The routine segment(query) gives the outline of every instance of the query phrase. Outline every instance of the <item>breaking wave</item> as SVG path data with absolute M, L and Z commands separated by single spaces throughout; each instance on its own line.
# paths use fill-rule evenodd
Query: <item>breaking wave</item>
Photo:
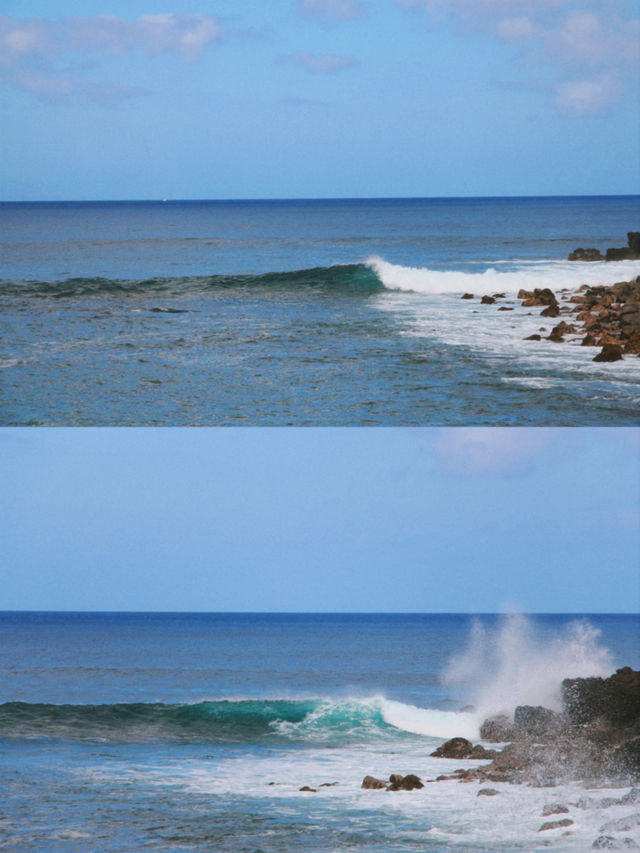
M 415 735 L 438 739 L 463 734 L 473 737 L 477 731 L 477 721 L 472 714 L 420 708 L 380 697 L 366 699 L 324 700 L 227 700 L 192 704 L 130 703 L 95 705 L 63 705 L 11 702 L 0 705 L 0 737 L 14 739 L 53 738 L 79 740 L 93 739 L 110 742 L 199 742 L 223 744 L 261 742 L 265 740 L 317 744 L 335 744 L 362 743 Z
M 379 257 L 372 257 L 367 262 L 386 289 L 418 293 L 426 295 L 469 292 L 479 295 L 495 293 L 516 293 L 521 289 L 530 290 L 547 287 L 556 292 L 564 288 L 577 289 L 583 284 L 593 285 L 612 284 L 621 280 L 629 280 L 640 273 L 640 264 L 636 261 L 604 262 L 591 264 L 572 262 L 522 262 L 514 268 L 501 268 L 498 264 L 482 271 L 439 270 L 426 267 L 408 267 L 390 263 Z

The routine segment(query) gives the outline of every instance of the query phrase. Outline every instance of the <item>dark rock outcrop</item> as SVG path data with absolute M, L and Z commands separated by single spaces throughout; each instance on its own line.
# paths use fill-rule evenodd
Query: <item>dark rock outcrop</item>
M 514 733 L 513 724 L 506 715 L 502 714 L 489 718 L 482 723 L 480 730 L 480 735 L 481 739 L 494 743 L 500 743 L 514 740 Z
M 627 232 L 627 239 L 628 244 L 626 247 L 612 248 L 607 248 L 605 256 L 602 255 L 598 249 L 592 248 L 585 249 L 579 248 L 569 254 L 568 260 L 573 261 L 614 261 L 640 258 L 640 232 Z
M 494 304 L 496 300 L 493 296 L 484 295 L 481 299 L 481 304 Z
M 530 706 L 526 705 L 516 707 L 514 714 L 514 738 L 520 740 L 528 738 L 544 738 L 557 732 L 560 728 L 560 719 L 558 714 L 542 706 Z
M 587 261 L 585 262 L 602 261 L 606 259 L 597 248 L 578 248 L 568 255 L 568 261 Z
M 603 346 L 601 351 L 592 360 L 595 362 L 612 362 L 622 360 L 622 348 L 619 344 L 608 343 Z
M 364 777 L 361 787 L 364 789 L 368 789 L 372 790 L 379 789 L 385 789 L 388 783 L 369 775 Z
M 388 791 L 397 791 L 402 790 L 409 791 L 417 789 L 421 789 L 425 786 L 420 779 L 414 774 L 409 774 L 406 776 L 402 776 L 398 774 L 393 774 L 390 778 L 391 783 L 387 788 Z
M 556 821 L 552 821 L 546 822 L 540 827 L 538 831 L 540 832 L 548 830 L 567 827 L 573 825 L 574 822 L 570 819 L 566 818 Z

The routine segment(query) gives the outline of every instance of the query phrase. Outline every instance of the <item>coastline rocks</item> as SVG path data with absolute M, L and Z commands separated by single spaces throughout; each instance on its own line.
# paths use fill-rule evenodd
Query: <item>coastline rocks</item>
M 616 839 L 615 837 L 602 835 L 598 837 L 594 842 L 592 846 L 593 849 L 609 849 L 614 850 L 635 849 L 639 849 L 638 845 L 632 838 Z
M 465 738 L 458 737 L 449 740 L 443 744 L 431 753 L 431 757 L 448 758 L 458 759 L 467 758 L 478 760 L 494 759 L 499 754 L 496 750 L 489 750 L 479 744 L 475 746 Z
M 578 248 L 568 255 L 568 261 L 587 261 L 585 262 L 602 261 L 606 259 L 597 248 Z
M 492 296 L 484 295 L 481 299 L 481 304 L 491 304 L 495 303 L 496 299 Z
M 615 261 L 640 258 L 640 232 L 627 232 L 627 247 L 607 248 L 604 256 L 596 248 L 579 248 L 570 253 L 568 257 L 568 261 Z
M 595 362 L 612 362 L 622 360 L 622 347 L 616 344 L 609 343 L 604 345 L 602 349 L 592 360 Z
M 557 305 L 557 300 L 555 294 L 548 288 L 536 288 L 532 291 L 528 291 L 521 289 L 518 293 L 517 298 L 523 300 L 522 305 L 525 307 L 548 306 Z
M 520 740 L 527 738 L 543 738 L 556 733 L 560 730 L 560 718 L 558 714 L 542 706 L 525 706 L 516 707 L 514 714 L 514 738 Z
M 487 719 L 482 724 L 480 730 L 480 735 L 481 739 L 494 743 L 508 742 L 514 740 L 514 729 L 512 723 L 506 715 L 502 714 Z
M 386 789 L 388 783 L 369 775 L 365 776 L 361 785 L 362 789 L 376 790 L 377 789 Z
M 539 829 L 538 832 L 559 828 L 562 828 L 570 826 L 574 823 L 571 819 L 566 818 L 561 820 L 545 822 Z
M 381 780 L 369 775 L 365 776 L 361 785 L 362 789 L 374 790 L 401 791 L 409 791 L 418 789 L 422 789 L 424 785 L 418 776 L 414 774 L 409 774 L 405 776 L 398 774 L 391 774 L 388 781 Z

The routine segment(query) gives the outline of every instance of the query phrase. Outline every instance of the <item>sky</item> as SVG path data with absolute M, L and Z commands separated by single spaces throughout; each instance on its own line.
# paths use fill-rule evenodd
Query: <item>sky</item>
M 379 197 L 613 194 L 636 194 L 640 186 L 640 13 L 637 0 L 239 0 L 16 0 L 3 0 L 0 12 L 0 200 Z
M 0 429 L 0 610 L 52 610 L 378 612 L 638 612 L 640 604 L 640 429 L 466 428 L 393 428 L 58 429 L 8 428 Z

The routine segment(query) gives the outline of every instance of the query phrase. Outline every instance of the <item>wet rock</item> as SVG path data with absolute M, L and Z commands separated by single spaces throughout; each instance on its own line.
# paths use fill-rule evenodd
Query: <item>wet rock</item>
M 474 298 L 474 294 L 470 293 L 466 293 L 462 295 L 461 299 L 469 300 Z
M 481 299 L 481 304 L 491 304 L 495 303 L 496 299 L 492 296 L 484 295 Z
M 593 849 L 610 849 L 615 850 L 634 849 L 638 849 L 637 843 L 631 838 L 618 839 L 614 837 L 602 835 L 595 840 L 592 846 Z
M 560 725 L 559 715 L 543 706 L 533 706 L 523 705 L 516 708 L 514 714 L 514 736 L 519 739 L 528 738 L 546 738 L 558 732 Z
M 502 306 L 497 310 L 500 311 L 513 311 L 514 309 L 512 307 Z
M 468 757 L 475 760 L 486 760 L 493 759 L 499 755 L 499 751 L 491 749 L 487 749 L 480 744 L 473 746 L 472 750 Z
M 419 777 L 414 774 L 409 774 L 406 776 L 402 776 L 398 774 L 393 774 L 390 778 L 390 784 L 387 789 L 389 791 L 393 791 L 404 790 L 409 791 L 417 789 L 422 789 L 424 786 Z
M 607 822 L 600 827 L 599 831 L 603 833 L 612 832 L 625 832 L 633 830 L 640 825 L 640 814 L 636 813 L 631 815 Z
M 538 832 L 571 826 L 574 822 L 570 819 L 567 818 L 556 821 L 552 821 L 546 822 L 539 828 Z
M 542 811 L 542 816 L 546 817 L 557 814 L 569 813 L 569 809 L 565 806 L 561 804 L 557 803 L 552 803 L 550 804 L 545 804 Z
M 598 249 L 594 248 L 578 248 L 568 255 L 568 261 L 586 261 L 591 262 L 604 260 L 604 257 Z
M 533 292 L 523 291 L 528 294 L 522 303 L 523 307 L 546 306 L 551 306 L 558 303 L 555 294 L 548 288 L 535 288 Z
M 457 737 L 447 741 L 431 753 L 431 757 L 454 758 L 458 759 L 470 757 L 473 751 L 473 744 L 465 738 L 461 737 Z
M 623 351 L 626 354 L 640 354 L 640 331 L 634 330 L 630 335 L 627 341 L 624 346 Z
M 304 792 L 317 792 L 317 789 L 312 788 L 308 786 L 304 786 L 300 788 L 299 787 L 299 791 Z
M 507 742 L 513 740 L 514 733 L 513 726 L 509 718 L 505 715 L 497 715 L 484 721 L 480 729 L 480 737 L 484 740 L 495 743 Z M 541 339 L 538 335 L 536 339 Z
M 541 335 L 539 334 L 535 333 L 525 338 L 524 340 L 529 340 L 540 341 L 541 339 Z
M 615 344 L 605 344 L 600 351 L 592 360 L 595 362 L 612 362 L 622 360 L 622 346 Z
M 559 316 L 560 312 L 560 309 L 557 302 L 554 302 L 546 308 L 541 312 L 541 316 L 547 317 L 551 317 L 553 318 Z
M 581 342 L 581 346 L 597 346 L 597 341 L 594 335 L 588 333 Z
M 492 788 L 482 788 L 477 792 L 477 796 L 495 796 L 501 793 L 497 790 Z
M 547 339 L 554 342 L 564 342 L 564 335 L 575 331 L 575 326 L 568 324 L 564 321 L 562 321 L 552 329 Z
M 381 780 L 369 775 L 364 777 L 361 788 L 366 789 L 384 789 L 387 787 L 387 783 Z

